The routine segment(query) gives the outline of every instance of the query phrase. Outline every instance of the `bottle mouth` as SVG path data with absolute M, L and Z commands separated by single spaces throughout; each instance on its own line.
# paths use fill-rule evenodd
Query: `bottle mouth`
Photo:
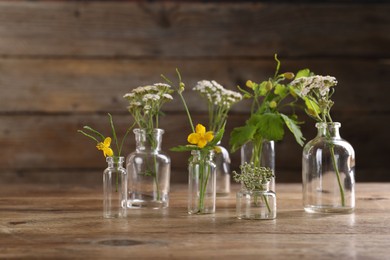
M 328 123 L 323 122 L 319 122 L 315 124 L 316 128 L 327 128 L 332 127 L 339 128 L 341 127 L 341 123 L 339 122 L 326 122 Z
M 110 157 L 106 157 L 106 162 L 114 162 L 123 163 L 124 161 L 124 157 L 122 156 L 114 156 Z
M 133 133 L 135 134 L 142 133 L 146 133 L 147 131 L 147 129 L 143 128 L 135 128 L 134 130 L 133 128 Z M 151 131 L 155 134 L 162 134 L 160 135 L 164 134 L 165 130 L 164 132 L 164 129 L 159 128 L 155 128 Z

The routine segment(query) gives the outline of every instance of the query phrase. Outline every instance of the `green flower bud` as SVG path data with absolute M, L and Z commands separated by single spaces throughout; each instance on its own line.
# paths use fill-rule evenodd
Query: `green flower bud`
M 287 72 L 283 74 L 284 78 L 289 79 L 289 80 L 293 79 L 295 75 L 293 75 L 295 74 L 291 72 Z
M 182 92 L 183 92 L 185 88 L 185 84 L 182 82 L 180 82 L 179 87 L 180 87 L 179 91 Z
M 272 100 L 269 104 L 269 107 L 272 108 L 276 108 L 277 106 L 277 102 L 273 101 Z
M 252 89 L 254 88 L 254 84 L 251 80 L 247 80 L 246 85 L 248 87 Z
M 271 81 L 268 81 L 265 87 L 267 91 L 270 91 L 273 87 L 273 85 Z

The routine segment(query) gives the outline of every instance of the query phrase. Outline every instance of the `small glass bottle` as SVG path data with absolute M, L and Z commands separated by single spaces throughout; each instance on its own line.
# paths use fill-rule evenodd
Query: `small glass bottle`
M 238 219 L 256 219 L 260 220 L 275 219 L 277 214 L 276 201 L 276 195 L 273 191 L 269 190 L 269 183 L 262 185 L 261 189 L 252 190 L 252 191 L 242 188 L 236 195 L 236 213 Z
M 245 144 L 241 147 L 241 164 L 242 166 L 245 162 L 249 163 L 253 162 L 255 166 L 260 167 L 265 167 L 269 168 L 273 171 L 274 177 L 275 175 L 275 146 L 274 141 L 271 141 L 264 139 L 258 143 L 254 144 L 253 142 L 249 142 Z M 275 192 L 275 177 L 270 180 L 269 189 Z
M 231 161 L 230 158 L 229 153 L 225 147 L 218 145 L 217 148 L 219 151 L 215 153 L 216 176 L 216 192 L 217 196 L 225 196 L 229 195 L 230 191 L 231 178 L 230 165 Z
M 317 123 L 318 132 L 317 136 L 306 144 L 303 150 L 302 165 L 303 195 L 303 205 L 306 212 L 315 213 L 313 212 L 328 213 L 349 213 L 353 211 L 355 207 L 355 155 L 353 147 L 346 141 L 340 137 L 339 130 L 341 124 L 337 122 L 331 123 Z
M 124 157 L 107 157 L 106 159 L 108 166 L 103 173 L 103 217 L 105 218 L 126 217 L 127 213 L 127 174 L 125 169 L 122 165 L 124 161 Z
M 205 151 L 193 150 L 191 153 L 191 157 L 189 161 L 189 179 L 188 202 L 188 214 L 204 214 L 215 213 L 216 203 L 216 166 L 213 161 L 214 151 L 208 151 L 210 152 Z
M 170 157 L 161 150 L 162 136 L 165 130 L 159 129 L 154 129 L 149 133 L 144 129 L 134 129 L 136 144 L 136 151 L 132 153 L 127 157 L 126 164 L 128 175 L 128 208 L 152 208 L 157 209 L 169 207 L 170 174 L 170 170 L 171 162 Z

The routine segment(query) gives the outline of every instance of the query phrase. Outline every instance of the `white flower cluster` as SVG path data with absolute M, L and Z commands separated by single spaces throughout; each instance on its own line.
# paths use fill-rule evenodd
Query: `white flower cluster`
M 140 114 L 144 113 L 148 114 L 150 110 L 157 110 L 153 112 L 158 112 L 162 104 L 173 99 L 170 93 L 172 93 L 171 86 L 167 84 L 163 83 L 156 83 L 156 84 L 138 87 L 134 89 L 129 93 L 125 94 L 123 97 L 130 102 L 128 108 L 130 112 L 134 114 L 137 110 Z
M 196 86 L 192 89 L 196 91 L 197 91 L 203 96 L 211 103 L 217 106 L 221 106 L 225 107 L 229 109 L 232 105 L 242 100 L 242 96 L 240 93 L 226 89 L 221 85 L 215 81 L 202 80 L 202 81 L 197 82 Z
M 309 94 L 312 90 L 318 90 L 320 94 L 321 97 L 325 97 L 329 92 L 330 91 L 330 87 L 337 85 L 337 81 L 335 77 L 330 76 L 326 76 L 316 75 L 315 76 L 305 77 L 298 78 L 291 82 L 291 85 L 298 88 L 300 91 L 300 95 L 304 97 Z

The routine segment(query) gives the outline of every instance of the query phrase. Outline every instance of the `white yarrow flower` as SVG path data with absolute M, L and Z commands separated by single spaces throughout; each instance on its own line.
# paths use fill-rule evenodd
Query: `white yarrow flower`
M 165 93 L 164 95 L 163 93 L 163 98 L 171 100 L 173 100 L 173 99 L 172 95 Z

